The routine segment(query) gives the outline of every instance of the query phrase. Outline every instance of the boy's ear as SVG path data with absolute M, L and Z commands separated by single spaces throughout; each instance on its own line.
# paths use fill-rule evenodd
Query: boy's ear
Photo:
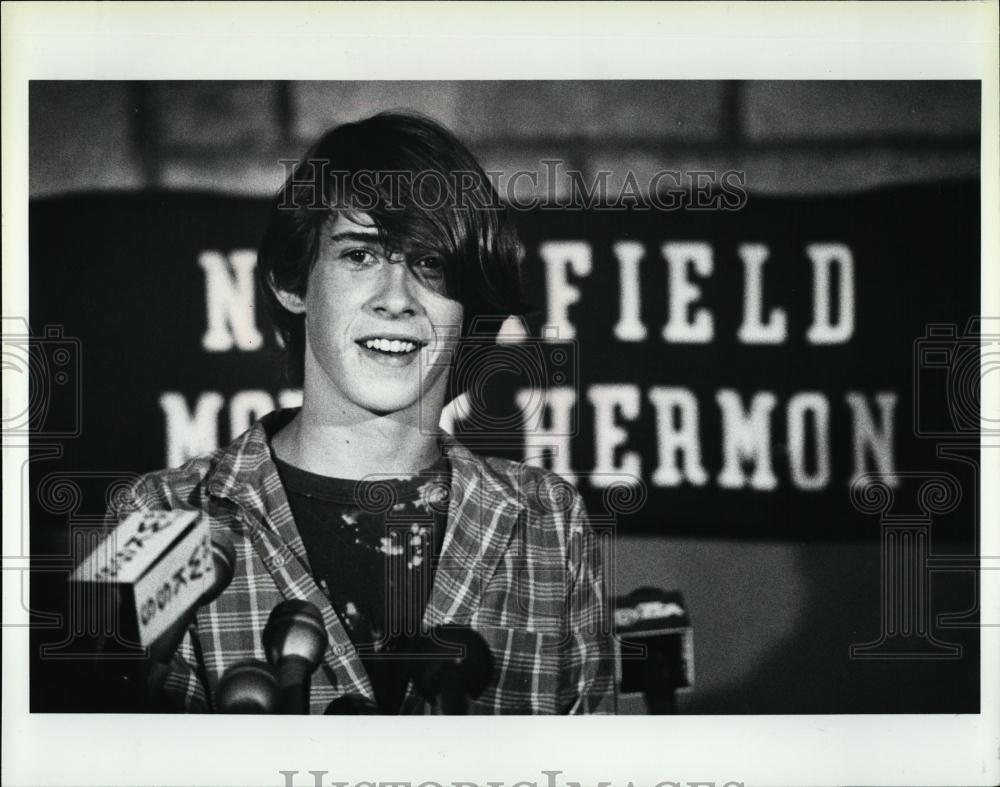
M 281 289 L 274 283 L 273 279 L 269 278 L 268 285 L 283 308 L 292 313 L 297 314 L 302 314 L 305 310 L 305 302 L 303 296 Z

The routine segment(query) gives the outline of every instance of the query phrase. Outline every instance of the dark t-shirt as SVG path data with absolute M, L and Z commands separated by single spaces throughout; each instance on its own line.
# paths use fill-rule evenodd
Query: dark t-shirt
M 419 474 L 360 481 L 326 477 L 297 468 L 275 458 L 276 463 L 315 580 L 328 597 L 347 630 L 372 681 L 381 713 L 398 713 L 408 684 L 407 645 L 418 635 L 445 532 L 450 471 L 445 458 Z

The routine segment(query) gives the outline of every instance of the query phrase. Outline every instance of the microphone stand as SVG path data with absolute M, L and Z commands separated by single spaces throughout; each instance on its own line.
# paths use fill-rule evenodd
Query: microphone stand
M 441 673 L 439 693 L 435 705 L 435 710 L 438 715 L 468 715 L 469 700 L 465 688 L 465 679 L 461 671 L 457 667 L 448 665 Z
M 211 688 L 209 684 L 207 669 L 205 662 L 203 649 L 197 633 L 196 623 L 192 622 L 188 629 L 191 639 L 195 657 L 195 666 L 198 677 L 205 689 L 207 709 L 209 713 L 215 713 L 216 710 Z

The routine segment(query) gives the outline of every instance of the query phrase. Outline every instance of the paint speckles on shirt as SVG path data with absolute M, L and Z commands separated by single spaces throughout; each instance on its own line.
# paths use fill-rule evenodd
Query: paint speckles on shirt
M 384 657 L 396 644 L 419 630 L 433 581 L 435 557 L 439 554 L 447 522 L 447 509 L 439 503 L 448 498 L 449 469 L 445 461 L 424 473 L 404 478 L 387 478 L 374 481 L 354 481 L 318 476 L 278 462 L 278 466 L 294 519 L 306 551 L 310 571 L 340 617 L 372 679 L 377 694 L 385 690 L 394 696 L 405 689 L 405 679 L 399 685 L 397 672 Z M 389 698 L 386 707 L 392 707 L 396 700 Z

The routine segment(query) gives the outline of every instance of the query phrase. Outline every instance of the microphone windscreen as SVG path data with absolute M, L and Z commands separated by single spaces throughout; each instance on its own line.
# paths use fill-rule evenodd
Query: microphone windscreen
M 324 621 L 320 612 L 312 603 L 303 600 L 294 599 L 281 602 L 273 609 L 263 632 L 263 642 L 268 660 L 273 666 L 291 657 L 297 657 L 305 660 L 313 670 L 319 665 L 327 646 L 328 637 Z
M 369 699 L 361 695 L 353 694 L 346 694 L 331 701 L 324 711 L 324 715 L 374 715 L 378 714 L 378 709 L 375 703 Z
M 280 696 L 280 690 L 278 681 L 269 665 L 255 659 L 234 664 L 227 669 L 220 680 L 217 697 L 219 713 L 247 713 L 268 714 L 277 713 Z
M 447 671 L 458 671 L 465 694 L 470 698 L 476 698 L 485 690 L 493 675 L 493 657 L 489 647 L 481 635 L 465 625 L 446 624 L 435 627 L 418 642 L 418 655 L 413 664 L 413 676 L 415 687 L 425 700 L 432 701 L 440 694 L 443 674 Z

